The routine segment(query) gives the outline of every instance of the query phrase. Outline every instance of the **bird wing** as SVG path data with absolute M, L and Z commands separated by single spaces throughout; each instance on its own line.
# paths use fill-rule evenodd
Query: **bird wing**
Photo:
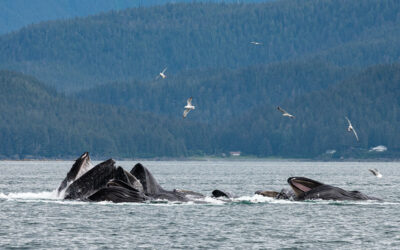
M 345 116 L 345 117 L 348 122 L 349 126 L 351 126 L 351 123 L 349 119 L 347 119 L 349 118 Z
M 278 106 L 277 109 L 284 114 L 287 113 L 286 111 Z
M 191 97 L 187 99 L 187 105 L 189 106 L 193 105 L 191 104 L 192 100 L 192 97 Z
M 167 69 L 167 67 L 160 73 L 164 74 Z
M 190 111 L 190 109 L 185 109 L 183 113 L 183 118 L 185 118 Z
M 160 78 L 160 74 L 157 76 L 156 76 L 155 80 L 158 80 Z
M 354 128 L 352 130 L 357 140 L 358 142 L 359 140 L 359 139 L 357 134 Z

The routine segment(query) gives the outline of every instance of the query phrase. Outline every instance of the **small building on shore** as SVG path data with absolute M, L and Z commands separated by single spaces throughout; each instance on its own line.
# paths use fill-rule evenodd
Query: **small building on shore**
M 233 151 L 229 152 L 230 154 L 230 156 L 240 156 L 241 154 L 241 152 L 239 151 Z

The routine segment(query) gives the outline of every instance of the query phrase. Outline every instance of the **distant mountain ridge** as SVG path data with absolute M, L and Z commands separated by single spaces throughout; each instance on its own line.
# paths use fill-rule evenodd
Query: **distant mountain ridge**
M 399 43 L 400 33 L 400 2 L 393 0 L 374 0 L 356 1 L 334 0 L 318 1 L 283 0 L 275 2 L 247 4 L 222 4 L 208 3 L 170 4 L 146 8 L 136 8 L 78 19 L 48 22 L 24 28 L 15 33 L 0 36 L 0 68 L 20 71 L 34 76 L 58 89 L 72 91 L 114 81 L 147 80 L 153 79 L 164 67 L 168 66 L 167 75 L 179 74 L 183 71 L 226 68 L 236 69 L 253 65 L 292 60 L 307 60 L 315 58 L 336 64 L 362 67 L 379 63 L 388 63 L 397 62 L 400 57 Z M 260 46 L 252 45 L 251 41 L 262 42 Z
M 0 36 L 0 70 L 0 99 L 0 158 L 18 159 L 44 157 L 50 158 L 75 156 L 84 151 L 91 151 L 96 156 L 112 155 L 118 158 L 153 157 L 178 157 L 212 155 L 220 156 L 232 151 L 241 151 L 243 155 L 263 157 L 290 157 L 327 159 L 383 157 L 400 158 L 400 91 L 400 2 L 393 0 L 372 0 L 358 1 L 336 0 L 278 0 L 280 1 L 247 4 L 207 3 L 181 3 L 108 12 L 89 17 L 52 21 L 31 25 L 15 32 Z M 191 95 L 196 109 L 183 119 L 183 106 Z M 345 115 L 349 117 L 360 138 L 359 142 L 347 130 Z M 382 153 L 370 152 L 369 148 L 384 144 L 389 149 Z M 276 109 L 279 105 L 297 118 L 292 119 L 285 117 Z M 155 79 L 166 66 L 167 78 Z
M 192 2 L 197 0 L 83 0 L 56 0 L 2 0 L 0 3 L 0 34 L 4 34 L 10 32 L 15 31 L 27 25 L 53 20 L 80 17 L 84 17 L 90 15 L 98 14 L 102 12 L 123 10 L 127 8 L 148 6 L 179 2 Z M 226 0 L 224 2 L 259 2 L 262 0 Z M 207 0 L 207 2 L 222 2 L 219 0 Z

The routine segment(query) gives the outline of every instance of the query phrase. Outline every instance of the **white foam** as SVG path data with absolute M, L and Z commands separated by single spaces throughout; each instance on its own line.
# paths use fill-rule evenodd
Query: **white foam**
M 398 202 L 382 202 L 370 200 L 364 201 L 344 201 L 322 200 L 298 201 L 276 199 L 256 194 L 252 196 L 244 196 L 228 199 L 219 199 L 208 196 L 195 201 L 183 202 L 174 202 L 163 200 L 150 201 L 142 203 L 115 203 L 108 201 L 97 202 L 94 204 L 105 205 L 124 205 L 128 204 L 137 205 L 166 206 L 198 205 L 219 205 L 241 203 L 245 202 L 257 204 L 259 203 L 278 204 L 290 204 L 297 205 L 295 204 L 310 205 L 312 204 L 317 205 L 369 205 L 373 204 L 382 205 L 400 205 Z M 52 191 L 33 193 L 34 192 L 13 193 L 5 194 L 0 192 L 0 199 L 24 202 L 35 202 L 56 203 L 68 205 L 69 204 L 88 204 L 86 202 L 75 200 L 63 200 L 62 196 L 57 196 L 57 189 Z M 197 204 L 196 201 L 202 202 Z
M 205 197 L 202 199 L 200 200 L 210 204 L 220 205 L 226 203 L 226 201 L 210 197 Z
M 57 192 L 58 191 L 54 190 L 50 192 L 43 192 L 35 193 L 31 192 L 17 193 L 10 193 L 8 194 L 0 193 L 0 199 L 10 199 L 17 200 L 15 199 L 24 200 L 56 200 L 60 199 L 57 194 Z
M 266 197 L 261 195 L 255 194 L 257 195 L 249 196 L 244 196 L 233 199 L 235 201 L 247 201 L 253 203 L 261 203 L 270 202 L 276 200 L 276 199 L 270 197 Z

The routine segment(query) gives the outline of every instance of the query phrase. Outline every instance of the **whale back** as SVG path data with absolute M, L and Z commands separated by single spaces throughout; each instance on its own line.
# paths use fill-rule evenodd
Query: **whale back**
M 216 198 L 223 197 L 229 198 L 233 198 L 233 197 L 230 193 L 223 191 L 216 189 L 218 190 L 213 190 L 212 193 L 212 197 Z
M 116 169 L 114 160 L 110 159 L 97 165 L 84 174 L 78 179 L 73 182 L 67 189 L 65 192 L 65 199 L 79 199 L 84 200 L 93 193 L 99 189 L 106 186 L 107 182 L 115 177 L 117 171 Z
M 158 183 L 148 169 L 143 166 L 142 164 L 138 163 L 131 169 L 130 174 L 131 174 L 139 180 L 143 188 L 143 191 L 148 195 L 156 195 L 160 193 L 165 191 Z

